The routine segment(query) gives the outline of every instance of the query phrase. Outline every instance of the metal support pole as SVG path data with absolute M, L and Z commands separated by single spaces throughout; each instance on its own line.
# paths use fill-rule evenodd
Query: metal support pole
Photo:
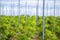
M 51 9 L 53 8 L 50 8 L 50 16 L 52 16 L 52 14 Z
M 26 21 L 27 11 L 27 0 L 26 1 L 26 13 L 24 14 L 24 18 Z
M 20 35 L 20 0 L 18 0 L 18 18 L 19 16 L 18 21 L 18 35 Z
M 1 5 L 1 16 L 2 14 L 2 3 Z
M 6 7 L 6 17 L 8 13 L 7 12 L 7 4 Z
M 1 14 L 1 0 L 0 2 L 0 16 Z
M 37 0 L 36 9 L 36 32 L 38 29 L 38 12 L 39 4 L 39 0 Z M 37 31 L 36 34 L 38 34 L 38 40 L 39 38 L 39 33 Z
M 45 0 L 43 0 L 43 11 L 42 22 L 42 40 L 44 40 L 44 12 Z
M 11 17 L 13 12 L 12 11 L 12 6 L 11 7 Z M 12 1 L 13 0 L 11 0 L 11 1 Z M 12 5 L 12 2 L 11 4 Z
M 14 0 L 13 1 L 13 17 L 14 15 Z
M 48 2 L 47 5 L 47 9 L 46 20 L 46 24 L 47 26 L 48 15 Z
M 27 0 L 26 1 L 26 12 L 25 17 L 27 14 Z
M 56 23 L 55 20 L 56 22 L 55 13 L 55 0 L 54 1 L 54 32 L 55 34 Z
M 3 9 L 2 7 L 2 15 L 4 15 L 4 5 L 2 5 Z
M 37 0 L 36 12 L 36 25 L 38 25 L 37 21 L 38 23 L 38 10 L 39 4 L 39 0 Z
M 59 7 L 58 9 L 58 17 L 59 15 Z
M 59 9 L 59 18 L 60 16 L 60 7 Z
M 48 15 L 48 2 L 47 4 L 47 17 Z

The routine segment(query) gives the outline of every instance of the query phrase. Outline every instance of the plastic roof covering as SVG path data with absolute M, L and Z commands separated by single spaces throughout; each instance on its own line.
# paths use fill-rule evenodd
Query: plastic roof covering
M 14 7 L 15 15 L 18 12 L 17 10 L 19 9 L 17 7 L 18 7 L 18 0 L 0 0 L 1 4 L 2 7 L 5 7 L 3 8 L 5 11 L 6 12 L 6 9 L 9 10 L 8 13 L 10 13 L 11 7 L 13 8 Z M 33 13 L 35 13 L 34 15 L 36 14 L 36 4 L 37 4 L 37 0 L 27 0 L 27 6 L 29 10 L 27 12 L 29 12 L 30 15 L 33 15 Z M 49 10 L 48 13 L 50 10 L 52 10 L 52 14 L 54 9 L 54 0 L 45 0 L 45 12 L 47 12 L 47 3 L 48 3 L 48 10 Z M 20 0 L 20 9 L 21 9 L 21 12 L 23 14 L 24 13 L 25 14 L 26 13 L 26 0 Z M 39 0 L 39 13 L 42 13 L 43 0 Z M 60 8 L 60 0 L 56 0 L 56 8 L 58 10 L 58 8 Z M 39 14 L 39 15 L 42 15 L 42 14 Z M 14 1 L 14 4 L 13 4 Z M 13 6 L 14 5 L 14 6 Z M 53 15 L 53 14 L 52 15 Z

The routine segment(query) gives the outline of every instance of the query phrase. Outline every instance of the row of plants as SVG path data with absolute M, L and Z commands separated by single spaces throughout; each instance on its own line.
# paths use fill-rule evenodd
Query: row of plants
M 38 31 L 39 35 L 39 40 L 42 40 L 42 17 L 40 16 L 39 15 L 37 19 L 39 20 L 37 22 L 36 20 L 36 16 L 28 16 L 30 15 L 24 16 L 25 15 L 17 16 L 7 16 L 3 15 L 1 16 L 0 17 L 0 40 L 30 40 L 35 37 L 35 36 Z M 44 20 L 44 36 L 45 38 L 43 39 L 48 40 L 59 40 L 60 36 L 60 17 L 58 15 L 57 17 L 51 16 L 46 17 L 45 15 Z M 56 17 L 56 21 L 55 19 Z M 54 20 L 55 20 L 55 21 L 54 22 Z

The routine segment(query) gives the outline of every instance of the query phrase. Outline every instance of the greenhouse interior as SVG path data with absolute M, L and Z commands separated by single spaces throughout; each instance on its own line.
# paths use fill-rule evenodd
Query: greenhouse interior
M 0 0 L 0 40 L 60 40 L 60 0 Z

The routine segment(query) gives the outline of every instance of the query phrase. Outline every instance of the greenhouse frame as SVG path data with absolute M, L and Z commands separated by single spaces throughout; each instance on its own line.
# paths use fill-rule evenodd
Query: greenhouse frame
M 0 40 L 60 40 L 60 0 L 0 0 Z

